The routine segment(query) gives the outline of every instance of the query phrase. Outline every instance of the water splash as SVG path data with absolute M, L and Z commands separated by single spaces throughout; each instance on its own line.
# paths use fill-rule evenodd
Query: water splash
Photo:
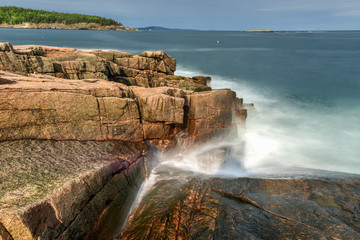
M 237 96 L 244 97 L 245 102 L 255 102 L 255 110 L 249 112 L 244 135 L 245 146 L 244 155 L 242 159 L 243 168 L 249 172 L 267 172 L 266 167 L 276 168 L 279 172 L 286 168 L 309 168 L 333 171 L 339 171 L 351 173 L 360 173 L 360 150 L 359 146 L 360 138 L 360 108 L 357 102 L 345 99 L 338 100 L 307 96 L 286 94 L 282 95 L 272 89 L 261 89 L 251 86 L 250 81 L 245 79 L 229 79 L 222 76 L 213 75 L 211 85 L 213 89 L 229 88 L 237 92 Z M 179 66 L 176 74 L 187 76 L 205 75 L 207 74 Z

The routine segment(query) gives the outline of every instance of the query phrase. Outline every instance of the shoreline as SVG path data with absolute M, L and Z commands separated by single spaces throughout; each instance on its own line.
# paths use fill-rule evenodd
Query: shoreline
M 46 239 L 82 239 L 114 235 L 136 195 L 141 184 L 160 161 L 157 154 L 173 151 L 185 154 L 199 146 L 226 136 L 235 138 L 234 129 L 244 126 L 247 115 L 246 104 L 230 90 L 214 90 L 207 86 L 211 78 L 202 76 L 188 77 L 176 76 L 176 60 L 163 52 L 144 52 L 138 55 L 115 51 L 105 51 L 31 45 L 13 46 L 8 43 L 0 43 L 0 106 L 0 118 L 4 119 L 0 128 L 0 154 L 0 162 L 4 164 L 3 192 L 0 196 L 0 211 L 7 214 L 0 214 L 0 237 L 9 235 L 15 239 L 31 239 L 39 237 Z M 165 181 L 157 182 L 152 195 L 159 201 L 149 200 L 155 207 L 143 202 L 142 207 L 133 209 L 135 214 L 125 224 L 124 239 L 154 239 L 164 233 L 169 240 L 176 236 L 188 236 L 189 231 L 200 238 L 218 239 L 225 233 L 235 239 L 245 236 L 280 239 L 285 237 L 314 236 L 318 239 L 330 236 L 345 236 L 349 239 L 358 239 L 358 198 L 360 175 L 350 179 L 328 178 L 324 172 L 324 179 L 293 179 L 225 178 L 211 176 L 204 179 L 196 173 L 185 181 L 170 178 L 180 169 L 168 173 Z M 205 166 L 225 162 L 229 146 L 217 146 L 199 155 Z M 25 149 L 26 154 L 18 154 L 19 149 Z M 140 209 L 151 210 L 149 215 Z M 146 234 L 152 231 L 157 233 L 152 236 Z M 186 224 L 187 228 L 175 227 Z M 159 214 L 152 214 L 155 209 Z
M 156 151 L 160 154 L 173 150 L 189 151 L 212 140 L 232 133 L 236 124 L 244 124 L 246 117 L 246 109 L 242 109 L 242 100 L 236 97 L 236 93 L 228 89 L 220 90 L 213 90 L 207 85 L 211 78 L 202 76 L 186 77 L 174 75 L 177 61 L 162 51 L 151 52 L 147 51 L 137 55 L 122 52 L 94 50 L 85 52 L 77 49 L 34 45 L 13 46 L 9 43 L 0 43 L 0 120 L 0 145 L 1 176 L 0 209 L 0 224 L 7 231 L 0 230 L 0 236 L 10 236 L 14 239 L 31 239 L 39 237 L 45 239 L 83 239 L 90 235 L 102 234 L 98 226 L 107 226 L 108 219 L 114 219 L 113 215 L 119 211 L 126 212 L 125 202 L 131 202 L 139 187 L 159 160 L 152 156 Z M 18 155 L 17 149 L 27 149 L 25 154 Z M 93 154 L 91 149 L 94 144 L 100 149 Z M 114 141 L 124 142 L 112 148 Z M 110 158 L 103 157 L 101 153 L 105 153 Z M 122 219 L 113 224 L 120 224 Z
M 27 23 L 24 23 L 20 24 L 14 24 L 16 25 L 8 24 L 0 24 L 0 28 L 19 29 L 39 29 L 60 30 L 83 30 L 104 31 L 139 31 L 139 29 L 134 27 L 126 27 L 122 25 L 117 26 L 113 25 L 107 26 L 101 26 L 97 24 L 93 23 L 86 23 L 68 24 L 70 25 L 62 24 L 41 24 Z

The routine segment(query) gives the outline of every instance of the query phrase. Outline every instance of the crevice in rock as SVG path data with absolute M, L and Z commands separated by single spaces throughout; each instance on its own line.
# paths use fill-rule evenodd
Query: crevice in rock
M 9 79 L 4 79 L 0 77 L 0 84 L 12 84 L 16 83 L 16 81 L 8 80 Z
M 0 238 L 3 240 L 14 240 L 12 236 L 8 231 L 2 224 L 0 221 Z
M 72 220 L 71 220 L 66 228 L 56 236 L 55 235 L 55 239 L 57 239 L 68 230 L 69 230 L 72 225 L 83 211 L 88 205 L 97 195 L 98 194 L 102 191 L 111 180 L 112 178 L 111 178 L 107 180 L 109 181 L 104 182 L 104 183 L 101 187 L 97 192 L 92 194 L 83 206 Z M 112 176 L 113 177 L 116 175 L 122 173 L 120 172 L 123 172 L 118 170 L 113 173 Z M 86 181 L 86 185 L 89 186 L 87 183 Z M 83 178 L 82 180 L 84 180 Z
M 244 191 L 243 189 L 239 194 L 235 195 L 235 194 L 223 191 L 218 189 L 212 188 L 213 191 L 225 197 L 238 201 L 242 203 L 246 203 L 252 205 L 257 208 L 277 217 L 293 222 L 293 223 L 301 225 L 312 230 L 322 234 L 317 228 L 311 226 L 306 224 L 290 218 L 273 212 L 265 208 L 245 195 L 244 194 L 245 189 Z M 327 236 L 328 238 L 336 240 L 337 239 L 331 236 Z
M 102 136 L 104 136 L 106 139 L 108 135 L 108 123 L 106 124 L 106 128 L 107 132 L 105 137 L 102 128 L 103 124 L 102 119 L 101 112 L 99 99 L 97 97 L 96 99 L 98 112 L 99 120 L 99 129 Z

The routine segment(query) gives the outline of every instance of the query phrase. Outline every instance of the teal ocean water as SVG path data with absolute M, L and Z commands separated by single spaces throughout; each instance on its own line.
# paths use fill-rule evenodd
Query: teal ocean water
M 256 172 L 266 171 L 267 168 L 300 167 L 356 173 L 360 172 L 360 31 L 300 32 L 250 33 L 210 31 L 155 31 L 129 32 L 95 31 L 45 30 L 0 29 L 0 42 L 10 42 L 17 45 L 28 44 L 35 44 L 86 49 L 112 49 L 137 54 L 146 50 L 163 50 L 176 59 L 178 67 L 176 74 L 185 76 L 208 75 L 212 77 L 212 88 L 231 88 L 247 102 L 255 103 L 256 109 L 250 112 L 245 133 L 245 153 L 241 160 L 246 170 Z

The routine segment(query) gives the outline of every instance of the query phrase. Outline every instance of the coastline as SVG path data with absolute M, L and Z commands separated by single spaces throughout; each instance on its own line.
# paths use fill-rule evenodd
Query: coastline
M 1 166 L 0 219 L 0 236 L 12 239 L 31 239 L 40 237 L 46 239 L 62 238 L 67 239 L 80 239 L 101 233 L 94 233 L 102 223 L 114 218 L 113 206 L 127 215 L 127 210 L 142 183 L 159 160 L 153 154 L 164 154 L 169 151 L 189 151 L 197 146 L 231 133 L 236 124 L 243 124 L 246 118 L 246 109 L 242 109 L 242 102 L 230 89 L 214 90 L 207 86 L 209 78 L 201 76 L 191 78 L 173 75 L 176 69 L 176 61 L 164 52 L 144 52 L 139 55 L 113 51 L 83 51 L 70 48 L 51 47 L 30 45 L 13 46 L 9 43 L 0 43 L 0 113 L 1 123 L 0 140 L 3 147 L 0 157 Z M 18 153 L 17 148 L 26 150 L 26 157 Z M 120 218 L 113 225 L 122 225 Z M 109 156 L 97 156 L 93 151 Z M 25 183 L 17 180 L 22 178 L 27 179 Z M 240 119 L 234 123 L 233 115 Z M 49 161 L 55 161 L 53 165 L 49 165 Z M 31 163 L 30 168 L 22 168 Z M 42 167 L 45 162 L 48 167 Z
M 277 32 L 279 31 L 269 30 L 243 30 L 239 32 L 255 33 L 272 33 Z
M 0 111 L 2 122 L 0 135 L 5 151 L 0 156 L 1 166 L 7 166 L 3 182 L 6 186 L 0 196 L 0 203 L 6 206 L 0 216 L 0 236 L 20 239 L 41 237 L 45 239 L 84 239 L 93 237 L 114 236 L 122 220 L 115 217 L 126 212 L 142 182 L 149 177 L 150 172 L 159 164 L 152 154 L 172 153 L 182 155 L 202 144 L 206 144 L 234 132 L 238 124 L 243 127 L 247 112 L 243 100 L 237 98 L 231 90 L 212 90 L 208 86 L 209 78 L 201 76 L 183 77 L 174 75 L 177 62 L 164 52 L 146 52 L 136 55 L 114 51 L 84 51 L 73 49 L 30 45 L 14 46 L 5 43 L 0 45 L 0 75 Z M 159 181 L 139 208 L 135 208 L 134 213 L 125 227 L 124 236 L 128 239 L 156 239 L 164 234 L 171 239 L 178 235 L 185 238 L 191 234 L 200 238 L 219 238 L 225 234 L 235 239 L 245 235 L 249 237 L 294 237 L 305 236 L 309 239 L 315 239 L 345 236 L 349 239 L 359 239 L 358 207 L 359 178 L 344 179 L 330 178 L 287 179 L 247 178 L 225 178 L 194 174 L 181 178 L 171 179 L 172 175 L 182 176 L 178 169 L 160 169 L 160 175 L 169 177 L 164 181 Z M 200 156 L 206 165 L 224 162 L 228 148 L 220 146 Z M 25 186 L 12 181 L 6 181 L 7 176 L 30 179 Z M 22 155 L 16 160 L 17 149 L 25 149 L 29 145 L 33 147 L 26 150 L 26 158 Z M 34 191 L 39 196 L 35 202 L 24 203 L 23 199 L 32 198 Z M 38 174 L 52 181 L 49 185 L 40 178 L 35 178 Z M 29 160 L 34 160 L 36 164 L 26 167 Z M 56 178 L 57 174 L 63 175 L 66 181 Z M 8 144 L 12 144 L 12 151 L 8 151 Z M 76 155 L 80 160 L 72 159 L 71 155 Z M 38 156 L 45 153 L 44 159 Z M 107 157 L 98 155 L 103 152 Z M 93 148 L 97 154 L 92 154 Z
M 4 28 L 23 29 L 42 29 L 63 30 L 87 30 L 108 31 L 139 31 L 139 29 L 132 27 L 126 27 L 122 25 L 101 26 L 97 24 L 93 23 L 88 23 L 68 24 L 70 25 L 56 23 L 58 24 L 41 24 L 27 23 L 23 23 L 21 24 L 17 24 L 13 25 L 9 24 L 0 24 L 0 28 Z

